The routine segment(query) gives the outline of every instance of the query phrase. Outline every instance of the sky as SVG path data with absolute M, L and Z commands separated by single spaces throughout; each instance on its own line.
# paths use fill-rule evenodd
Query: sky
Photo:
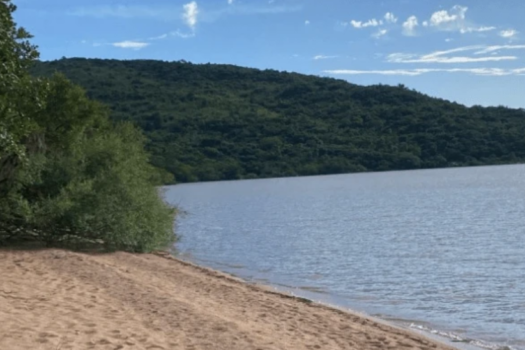
M 104 0 L 13 0 L 18 7 L 14 20 L 35 35 L 33 42 L 38 45 L 43 60 L 77 57 L 125 59 L 155 59 L 167 61 L 185 60 L 195 63 L 218 63 L 331 77 L 362 85 L 378 84 L 403 85 L 429 95 L 469 105 L 525 107 L 525 0 L 383 0 Z

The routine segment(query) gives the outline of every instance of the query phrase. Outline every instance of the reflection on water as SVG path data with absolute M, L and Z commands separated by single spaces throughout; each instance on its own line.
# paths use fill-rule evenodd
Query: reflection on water
M 311 295 L 318 300 L 375 314 L 407 320 L 420 320 L 406 325 L 424 330 L 459 336 L 458 340 L 473 339 L 525 349 L 525 166 L 511 166 L 463 168 L 229 182 L 182 185 L 167 188 L 167 200 L 180 205 L 188 212 L 178 224 L 178 231 L 183 237 L 178 246 L 180 253 L 191 252 L 192 258 L 206 265 L 235 273 L 243 278 L 268 281 L 275 285 L 281 284 Z

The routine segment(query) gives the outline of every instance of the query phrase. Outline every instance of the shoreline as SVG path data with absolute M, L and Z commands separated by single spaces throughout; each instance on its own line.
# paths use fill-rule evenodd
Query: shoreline
M 447 331 L 423 320 L 404 319 L 400 317 L 366 313 L 366 311 L 357 309 L 337 303 L 341 296 L 333 296 L 328 290 L 317 290 L 306 287 L 288 285 L 274 282 L 267 278 L 261 279 L 254 276 L 248 277 L 243 277 L 242 274 L 238 274 L 234 271 L 238 269 L 245 270 L 244 266 L 231 265 L 224 263 L 219 263 L 214 261 L 194 258 L 192 255 L 184 256 L 178 256 L 174 253 L 169 255 L 176 260 L 186 263 L 197 268 L 202 268 L 223 274 L 247 284 L 269 289 L 278 294 L 290 295 L 299 299 L 307 299 L 314 303 L 333 309 L 359 316 L 403 330 L 418 334 L 458 350 L 513 350 L 503 345 L 498 345 L 481 340 L 464 337 L 451 331 Z M 322 296 L 331 296 L 328 300 Z
M 452 350 L 457 348 L 413 330 L 401 328 L 382 320 L 282 292 L 266 285 L 252 284 L 229 274 L 176 258 L 167 253 L 138 255 L 129 253 L 89 254 L 53 249 L 30 251 L 0 249 L 0 272 L 2 276 L 0 293 L 0 348 L 16 350 L 29 348 L 48 349 L 305 349 L 419 349 Z
M 256 278 L 250 279 L 246 279 L 238 275 L 231 271 L 225 271 L 218 267 L 211 267 L 206 265 L 206 262 L 216 264 L 232 267 L 231 265 L 204 260 L 196 259 L 191 257 L 179 257 L 173 254 L 168 254 L 170 258 L 183 263 L 188 264 L 194 268 L 207 270 L 213 273 L 223 274 L 227 277 L 248 285 L 262 288 L 281 296 L 308 300 L 312 303 L 333 310 L 338 311 L 360 317 L 401 330 L 417 334 L 426 338 L 457 350 L 477 350 L 490 349 L 505 350 L 506 348 L 483 342 L 479 345 L 475 345 L 467 341 L 455 334 L 444 333 L 435 329 L 431 328 L 426 329 L 418 327 L 412 327 L 408 324 L 429 324 L 424 321 L 415 321 L 398 318 L 383 317 L 381 316 L 370 314 L 364 311 L 360 311 L 328 301 L 323 301 L 322 298 L 315 298 L 315 296 L 330 295 L 329 291 L 317 291 L 302 287 L 298 287 L 276 283 L 266 279 L 260 280 Z M 155 254 L 163 256 L 167 253 L 159 252 Z M 431 331 L 437 331 L 433 334 Z

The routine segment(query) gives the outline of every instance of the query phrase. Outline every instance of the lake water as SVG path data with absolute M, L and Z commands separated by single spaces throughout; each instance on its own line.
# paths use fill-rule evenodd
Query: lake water
M 182 239 L 177 248 L 181 255 L 208 266 L 232 273 L 251 281 L 260 281 L 305 295 L 315 300 L 368 313 L 407 326 L 490 348 L 505 346 L 515 349 L 525 349 L 525 165 L 516 165 L 342 175 L 179 185 L 167 188 L 166 199 L 188 212 L 179 220 L 177 230 Z

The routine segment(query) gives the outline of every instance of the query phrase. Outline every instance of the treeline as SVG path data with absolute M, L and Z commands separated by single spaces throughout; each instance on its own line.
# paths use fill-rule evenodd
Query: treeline
M 28 71 L 38 57 L 38 51 L 29 41 L 31 35 L 13 22 L 12 15 L 16 8 L 9 0 L 0 0 L 0 245 L 32 241 L 42 242 L 48 245 L 75 246 L 101 246 L 111 250 L 146 251 L 167 247 L 175 238 L 172 230 L 175 210 L 163 202 L 155 185 L 165 180 L 159 171 L 149 164 L 149 155 L 144 151 L 145 137 L 129 122 L 114 122 L 109 119 L 107 108 L 87 98 L 84 91 L 59 74 L 46 78 L 33 78 Z
M 167 170 L 180 182 L 338 173 L 513 163 L 525 161 L 525 111 L 501 107 L 485 108 L 477 106 L 472 108 L 427 96 L 402 86 L 394 87 L 380 85 L 364 87 L 333 79 L 267 70 L 263 71 L 227 65 L 197 65 L 182 61 L 168 62 L 145 60 L 126 61 L 77 58 L 38 63 L 33 71 L 36 76 L 46 76 L 59 71 L 86 89 L 90 97 L 105 103 L 111 107 L 111 119 L 129 121 L 143 129 L 148 139 L 147 147 L 153 156 L 151 160 L 154 165 Z

